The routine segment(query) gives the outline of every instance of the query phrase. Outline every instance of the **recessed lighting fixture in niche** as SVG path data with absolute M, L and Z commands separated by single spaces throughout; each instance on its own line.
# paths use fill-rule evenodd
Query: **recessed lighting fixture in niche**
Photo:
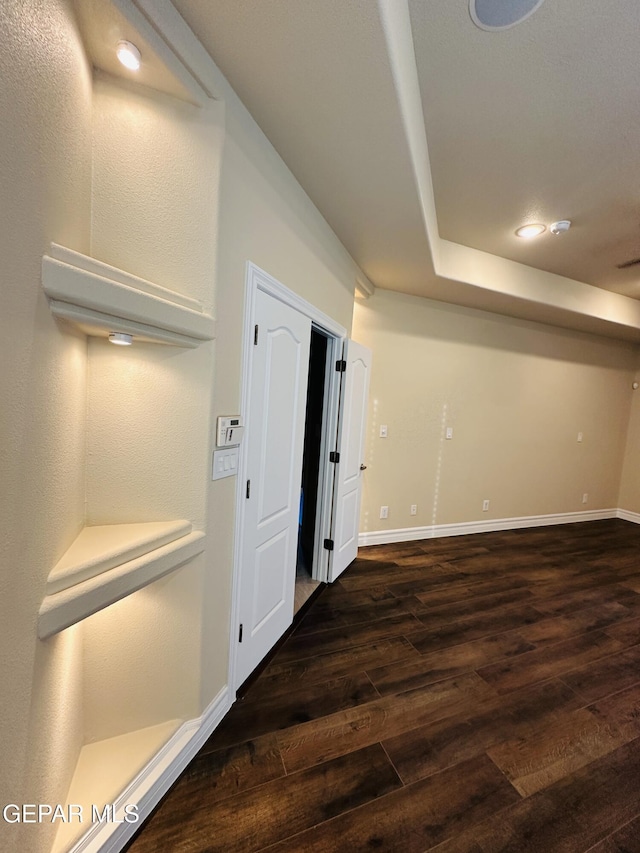
M 117 45 L 116 54 L 121 64 L 125 66 L 128 70 L 136 71 L 140 68 L 141 60 L 141 54 L 137 47 L 132 43 L 122 39 Z
M 542 4 L 545 0 L 470 0 L 469 9 L 472 20 L 479 28 L 489 31 L 497 31 L 507 29 L 514 26 L 530 17 Z
M 120 346 L 128 346 L 132 345 L 133 341 L 133 336 L 130 334 L 113 332 L 109 334 L 109 340 L 112 344 Z
M 546 226 L 540 223 L 532 223 L 519 227 L 515 232 L 516 236 L 525 239 L 532 239 L 542 234 L 546 230 Z

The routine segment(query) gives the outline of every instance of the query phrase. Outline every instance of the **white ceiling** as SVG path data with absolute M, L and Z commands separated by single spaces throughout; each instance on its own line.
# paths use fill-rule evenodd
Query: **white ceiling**
M 640 256 L 640 134 L 638 38 L 640 31 L 640 3 L 636 0 L 610 0 L 591 4 L 580 0 L 547 0 L 526 22 L 503 32 L 485 32 L 472 25 L 465 0 L 442 2 L 410 0 L 411 19 L 433 177 L 440 235 L 446 239 L 638 298 L 640 294 L 640 268 L 618 271 L 615 264 Z M 565 218 L 573 221 L 572 231 L 556 238 L 548 232 L 538 240 L 524 241 L 514 236 L 515 227 L 530 220 L 548 223 Z
M 172 0 L 304 188 L 371 281 L 378 286 L 586 328 L 567 319 L 580 301 L 594 317 L 618 326 L 617 334 L 637 339 L 640 326 L 640 266 L 620 272 L 615 264 L 640 256 L 640 169 L 636 166 L 640 127 L 636 93 L 640 90 L 637 35 L 640 30 L 639 0 L 612 0 L 592 5 L 580 0 L 547 0 L 527 21 L 507 31 L 486 33 L 473 26 L 465 0 Z M 525 242 L 514 237 L 514 228 L 531 219 L 548 223 L 566 217 L 574 223 L 568 234 Z M 582 282 L 634 298 L 597 297 Z M 520 281 L 519 290 L 501 282 L 508 278 Z M 489 288 L 481 298 L 478 286 Z

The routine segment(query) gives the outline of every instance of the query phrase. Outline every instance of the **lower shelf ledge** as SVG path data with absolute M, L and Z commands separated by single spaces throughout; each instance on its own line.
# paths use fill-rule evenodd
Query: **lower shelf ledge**
M 206 538 L 204 532 L 196 531 L 189 534 L 74 585 L 45 597 L 40 608 L 38 620 L 38 634 L 41 639 L 46 639 L 177 569 L 204 550 Z
M 181 720 L 171 720 L 153 726 L 85 745 L 81 750 L 67 796 L 65 816 L 72 815 L 69 821 L 60 824 L 51 853 L 62 853 L 66 851 L 86 849 L 83 836 L 91 835 L 102 828 L 111 828 L 127 819 L 126 804 L 137 802 L 127 794 L 132 785 L 140 788 L 140 775 L 149 772 L 149 768 L 171 741 L 181 725 Z M 136 811 L 130 808 L 128 814 L 129 820 L 135 823 Z

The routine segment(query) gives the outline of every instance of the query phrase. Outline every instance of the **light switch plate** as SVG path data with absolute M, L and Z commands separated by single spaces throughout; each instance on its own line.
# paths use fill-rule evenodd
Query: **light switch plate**
M 237 446 L 232 448 L 217 450 L 213 452 L 212 480 L 214 480 L 237 475 L 238 457 L 239 450 Z

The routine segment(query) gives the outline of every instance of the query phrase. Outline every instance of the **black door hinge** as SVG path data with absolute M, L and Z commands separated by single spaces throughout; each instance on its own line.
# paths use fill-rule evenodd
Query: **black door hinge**
M 242 622 L 239 626 L 239 637 L 238 641 L 240 644 L 243 640 L 243 625 Z
M 329 551 L 333 551 L 334 549 L 334 540 L 330 539 L 325 539 L 324 542 L 324 549 L 328 550 Z
M 345 360 L 340 360 L 336 361 L 336 371 L 339 372 L 346 372 L 346 370 L 347 364 Z
M 258 343 L 259 330 L 259 326 L 256 324 L 254 328 L 254 345 L 257 345 Z
M 339 463 L 340 461 L 340 453 L 335 451 L 331 451 L 329 455 L 330 461 L 330 462 L 335 463 Z
M 246 498 L 249 499 L 250 497 L 250 480 L 247 480 L 246 491 Z

